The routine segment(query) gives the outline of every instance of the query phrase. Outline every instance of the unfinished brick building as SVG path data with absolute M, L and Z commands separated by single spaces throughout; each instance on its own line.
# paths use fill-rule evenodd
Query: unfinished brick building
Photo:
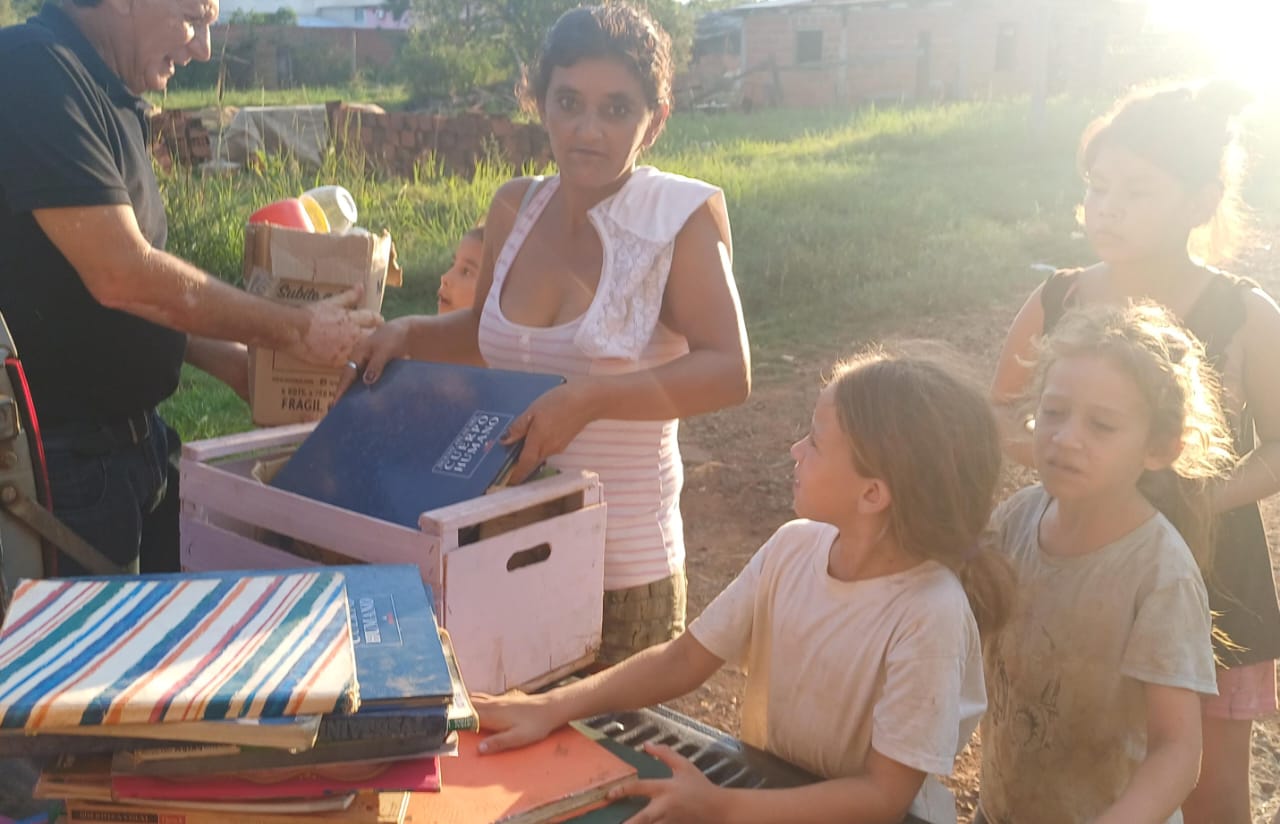
M 1143 4 L 1118 0 L 765 0 L 709 15 L 699 21 L 694 60 L 683 87 L 692 100 L 714 100 L 722 105 L 812 107 L 851 105 L 871 101 L 917 101 L 1098 90 L 1112 44 L 1136 36 L 1143 19 Z

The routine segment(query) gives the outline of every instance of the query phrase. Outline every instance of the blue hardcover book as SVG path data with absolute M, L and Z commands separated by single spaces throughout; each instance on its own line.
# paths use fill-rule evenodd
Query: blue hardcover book
M 336 403 L 271 481 L 273 486 L 366 515 L 416 529 L 420 513 L 483 495 L 493 484 L 501 482 L 518 456 L 520 444 L 504 445 L 499 440 L 507 428 L 536 398 L 565 381 L 559 376 L 396 359 L 387 364 L 381 378 L 372 387 L 357 381 Z
M 346 581 L 357 675 L 361 688 L 361 712 L 379 712 L 383 710 L 449 704 L 453 693 L 453 687 L 433 607 L 433 599 L 429 586 L 422 581 L 417 567 L 410 565 L 350 565 L 328 568 L 341 571 Z

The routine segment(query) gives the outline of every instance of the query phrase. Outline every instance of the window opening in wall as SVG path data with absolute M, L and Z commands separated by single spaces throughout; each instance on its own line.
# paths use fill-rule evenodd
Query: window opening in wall
M 1012 23 L 1003 23 L 999 27 L 996 44 L 995 71 L 1011 71 L 1016 68 L 1017 46 L 1017 26 Z
M 797 31 L 796 36 L 796 64 L 807 64 L 820 63 L 822 59 L 822 31 Z

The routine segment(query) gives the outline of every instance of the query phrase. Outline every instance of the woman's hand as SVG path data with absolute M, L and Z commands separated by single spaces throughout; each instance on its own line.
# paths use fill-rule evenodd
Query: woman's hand
M 472 695 L 472 701 L 481 719 L 481 729 L 498 732 L 486 738 L 479 745 L 480 753 L 487 754 L 522 747 L 544 739 L 564 722 L 557 718 L 545 696 L 529 696 L 519 692 L 511 692 L 498 697 L 479 693 Z
M 563 452 L 578 434 L 596 417 L 593 401 L 594 393 L 590 379 L 575 379 L 553 389 L 541 396 L 522 414 L 513 421 L 502 438 L 503 444 L 510 444 L 525 439 L 519 458 L 510 473 L 511 484 L 523 482 L 546 458 Z
M 351 350 L 350 359 L 340 379 L 337 395 L 341 396 L 361 373 L 365 382 L 371 384 L 377 380 L 387 362 L 395 358 L 408 357 L 410 329 L 414 318 L 406 316 L 386 323 L 371 334 L 358 341 Z
M 649 799 L 649 804 L 628 820 L 629 824 L 682 824 L 701 824 L 722 819 L 724 812 L 721 798 L 723 791 L 714 785 L 689 761 L 667 746 L 645 744 L 645 752 L 659 760 L 672 770 L 671 779 L 641 780 L 611 790 L 608 797 L 611 802 L 629 796 L 642 796 Z

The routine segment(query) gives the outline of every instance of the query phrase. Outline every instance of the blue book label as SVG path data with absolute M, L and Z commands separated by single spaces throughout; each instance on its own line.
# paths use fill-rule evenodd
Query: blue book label
M 403 642 L 400 633 L 394 598 L 389 595 L 373 595 L 351 600 L 353 642 L 358 650 L 361 646 L 402 646 Z

